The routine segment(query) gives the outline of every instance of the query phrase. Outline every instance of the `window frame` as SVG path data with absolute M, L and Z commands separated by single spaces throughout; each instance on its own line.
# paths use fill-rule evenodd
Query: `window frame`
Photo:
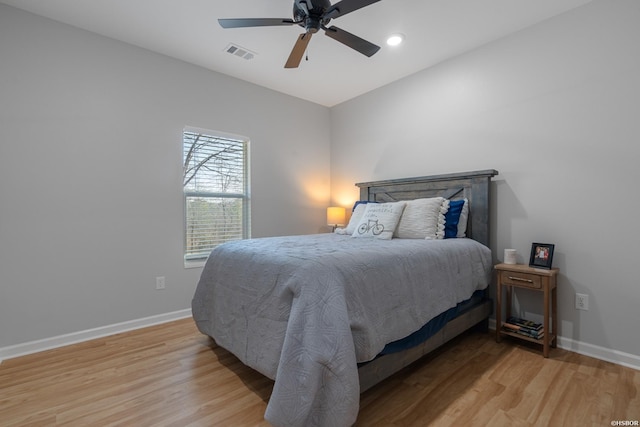
M 181 149 L 183 173 L 182 172 L 183 184 L 182 194 L 183 210 L 183 260 L 185 268 L 203 267 L 209 255 L 187 257 L 187 210 L 187 198 L 192 197 L 213 198 L 242 199 L 242 235 L 241 239 L 248 239 L 251 237 L 250 178 L 250 166 L 249 161 L 250 139 L 245 136 L 219 131 L 189 126 L 185 126 L 182 131 L 182 149 Z M 185 133 L 193 133 L 208 136 L 206 137 L 225 139 L 243 143 L 243 171 L 244 177 L 243 193 L 190 191 L 186 191 L 184 184 L 185 139 L 185 138 Z

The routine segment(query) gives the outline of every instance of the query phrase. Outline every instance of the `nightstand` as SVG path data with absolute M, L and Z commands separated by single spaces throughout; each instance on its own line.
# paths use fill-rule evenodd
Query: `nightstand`
M 498 271 L 497 284 L 496 325 L 496 341 L 500 343 L 502 336 L 509 336 L 543 345 L 543 355 L 546 359 L 549 354 L 549 348 L 557 346 L 557 276 L 560 269 L 554 268 L 549 270 L 529 267 L 521 264 L 499 264 L 494 267 Z M 543 292 L 544 302 L 543 328 L 544 334 L 541 340 L 502 330 L 502 287 L 506 287 L 506 303 L 505 308 L 507 320 L 511 315 L 512 293 L 514 287 L 528 289 Z

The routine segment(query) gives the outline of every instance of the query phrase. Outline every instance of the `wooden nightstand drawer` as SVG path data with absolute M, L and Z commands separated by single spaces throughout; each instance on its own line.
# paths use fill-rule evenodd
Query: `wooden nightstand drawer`
M 530 288 L 539 289 L 542 287 L 542 278 L 538 275 L 521 272 L 505 271 L 501 271 L 501 281 L 503 284 L 521 287 L 526 287 Z

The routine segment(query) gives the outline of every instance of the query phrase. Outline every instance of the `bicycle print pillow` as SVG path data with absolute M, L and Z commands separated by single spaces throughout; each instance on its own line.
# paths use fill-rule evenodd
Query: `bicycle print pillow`
M 367 204 L 364 212 L 351 237 L 371 237 L 388 240 L 392 238 L 406 204 L 403 202 L 392 202 L 390 203 L 371 203 Z

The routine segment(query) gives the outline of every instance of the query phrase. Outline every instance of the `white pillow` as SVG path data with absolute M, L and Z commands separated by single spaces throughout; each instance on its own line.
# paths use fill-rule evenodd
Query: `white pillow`
M 457 229 L 457 238 L 461 238 L 466 237 L 466 232 L 468 219 L 469 205 L 469 201 L 465 197 L 462 210 L 460 215 L 458 224 Z
M 353 210 L 348 225 L 344 228 L 338 228 L 334 231 L 338 234 L 353 234 L 357 227 L 368 203 L 359 203 Z
M 406 202 L 406 206 L 395 232 L 395 237 L 410 239 L 443 239 L 445 227 L 445 215 L 449 208 L 449 200 L 442 197 L 436 197 L 432 198 L 427 198 L 411 200 Z
M 352 235 L 354 237 L 373 237 L 387 240 L 392 238 L 405 206 L 405 202 L 394 202 L 390 203 L 371 203 L 367 204 L 363 214 L 355 230 Z

